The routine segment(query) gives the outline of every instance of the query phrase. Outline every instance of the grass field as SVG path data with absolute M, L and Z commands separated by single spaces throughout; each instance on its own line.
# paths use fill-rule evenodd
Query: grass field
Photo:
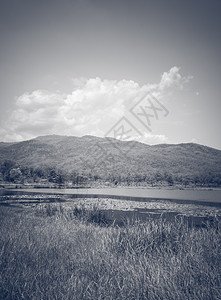
M 221 299 L 221 227 L 219 221 L 201 228 L 190 227 L 182 220 L 171 222 L 161 219 L 144 222 L 134 220 L 126 222 L 121 228 L 115 224 L 111 224 L 99 210 L 88 211 L 75 207 L 70 213 L 63 209 L 62 205 L 55 207 L 50 204 L 41 209 L 0 206 L 0 299 L 115 299 Z

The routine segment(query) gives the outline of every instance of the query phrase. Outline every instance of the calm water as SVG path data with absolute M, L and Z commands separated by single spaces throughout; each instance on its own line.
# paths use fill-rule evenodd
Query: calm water
M 98 197 L 110 197 L 115 198 L 115 197 L 127 200 L 132 200 L 143 201 L 151 199 L 166 199 L 172 201 L 177 201 L 181 203 L 185 203 L 186 202 L 190 203 L 197 202 L 205 204 L 205 201 L 208 205 L 213 204 L 219 206 L 221 205 L 221 190 L 182 190 L 160 189 L 134 188 L 101 188 L 79 189 L 48 189 L 41 188 L 37 189 L 19 189 L 9 190 L 10 192 L 14 191 L 19 192 L 38 193 L 55 194 L 59 194 L 72 195 L 77 197 L 81 196 Z M 7 191 L 4 192 L 7 193 Z

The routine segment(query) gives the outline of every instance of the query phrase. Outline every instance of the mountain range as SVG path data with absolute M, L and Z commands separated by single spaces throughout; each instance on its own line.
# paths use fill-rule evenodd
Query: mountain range
M 11 167 L 27 168 L 35 170 L 55 169 L 57 173 L 68 174 L 78 174 L 91 177 L 95 176 L 106 180 L 109 178 L 117 178 L 126 181 L 130 180 L 145 181 L 150 180 L 185 181 L 200 181 L 215 182 L 215 185 L 220 185 L 221 171 L 221 151 L 213 148 L 193 143 L 169 144 L 149 145 L 138 142 L 133 142 L 123 141 L 111 138 L 101 138 L 93 136 L 85 136 L 81 137 L 53 135 L 42 136 L 26 141 L 11 143 L 0 143 L 0 165 L 2 166 L 8 161 L 12 162 Z

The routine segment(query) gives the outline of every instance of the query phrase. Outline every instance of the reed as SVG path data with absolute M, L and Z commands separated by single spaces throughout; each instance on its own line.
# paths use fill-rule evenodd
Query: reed
M 97 210 L 97 217 L 90 220 L 90 213 L 76 210 L 68 213 L 61 205 L 56 208 L 46 207 L 40 210 L 0 207 L 0 299 L 106 299 L 221 299 L 221 256 L 220 251 L 221 243 L 220 224 L 218 220 L 212 225 L 208 224 L 201 229 L 188 226 L 182 219 L 172 222 L 161 219 L 142 222 L 136 220 L 125 222 L 124 226 L 119 227 L 115 224 L 107 224 L 99 221 L 99 215 Z M 101 215 L 101 221 L 105 217 Z

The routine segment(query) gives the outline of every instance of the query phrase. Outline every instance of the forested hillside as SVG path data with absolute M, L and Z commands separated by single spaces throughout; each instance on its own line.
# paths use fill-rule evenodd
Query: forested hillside
M 179 184 L 186 185 L 193 184 L 197 186 L 221 186 L 221 151 L 208 147 L 192 143 L 176 144 L 161 144 L 152 146 L 136 142 L 125 142 L 114 139 L 100 138 L 92 136 L 77 137 L 52 135 L 35 138 L 31 140 L 15 143 L 0 143 L 0 177 L 1 181 L 22 183 L 43 182 L 61 184 L 67 183 L 72 184 L 89 184 L 93 182 L 100 181 L 117 185 L 120 184 L 131 185 L 144 183 L 152 185 L 159 184 L 166 184 L 170 185 Z

